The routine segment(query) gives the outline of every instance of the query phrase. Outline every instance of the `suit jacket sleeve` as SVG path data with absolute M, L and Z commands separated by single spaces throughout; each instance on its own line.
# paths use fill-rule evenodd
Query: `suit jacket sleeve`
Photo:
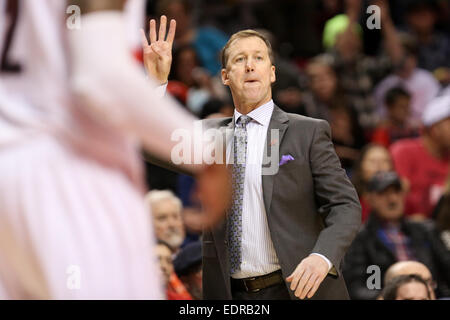
M 331 139 L 331 132 L 329 124 L 326 121 L 320 120 L 315 128 L 310 149 L 310 163 L 314 185 L 315 200 L 317 204 L 319 214 L 323 217 L 325 228 L 321 231 L 314 248 L 312 252 L 323 254 L 330 260 L 340 276 L 340 263 L 348 248 L 351 244 L 357 233 L 361 224 L 361 208 L 356 191 L 341 166 L 340 161 L 335 152 Z

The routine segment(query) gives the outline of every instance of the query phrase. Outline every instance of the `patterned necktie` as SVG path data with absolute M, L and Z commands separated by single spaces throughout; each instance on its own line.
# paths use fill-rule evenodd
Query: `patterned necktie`
M 247 141 L 247 133 L 246 126 L 252 119 L 247 116 L 243 115 L 237 120 L 234 135 L 234 145 L 233 149 L 234 159 L 232 174 L 233 184 L 233 192 L 232 203 L 229 214 L 229 226 L 228 230 L 229 242 L 230 266 L 230 272 L 232 274 L 240 270 L 241 258 L 242 219 L 244 185 L 246 161 Z

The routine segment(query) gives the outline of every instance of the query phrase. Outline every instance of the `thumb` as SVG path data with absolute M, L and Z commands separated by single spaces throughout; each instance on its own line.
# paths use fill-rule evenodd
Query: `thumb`
M 287 283 L 288 282 L 291 282 L 293 279 L 293 274 L 292 274 L 286 278 Z
M 141 28 L 140 30 L 141 36 L 141 43 L 143 48 L 147 47 L 149 45 L 148 42 L 147 37 L 146 37 L 144 29 Z
M 163 56 L 161 55 L 161 51 L 160 47 L 155 44 L 151 44 L 150 47 L 152 48 L 153 52 L 155 52 L 159 57 Z

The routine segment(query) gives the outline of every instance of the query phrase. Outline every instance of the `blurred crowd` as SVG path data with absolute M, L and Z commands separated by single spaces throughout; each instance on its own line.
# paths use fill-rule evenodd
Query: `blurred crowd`
M 285 111 L 327 120 L 331 125 L 333 142 L 342 165 L 353 182 L 361 201 L 363 227 L 344 259 L 343 272 L 352 299 L 440 299 L 450 297 L 450 6 L 449 0 L 346 1 L 342 0 L 279 1 L 264 0 L 147 0 L 147 19 L 163 15 L 177 20 L 177 31 L 174 44 L 173 63 L 167 91 L 191 112 L 200 118 L 232 116 L 234 108 L 230 93 L 221 81 L 220 51 L 232 33 L 245 29 L 256 29 L 268 36 L 274 49 L 277 80 L 273 87 L 273 101 Z M 169 299 L 201 299 L 201 246 L 202 214 L 192 178 L 147 163 L 147 181 L 152 190 L 146 198 L 152 210 L 158 243 L 156 250 L 164 277 Z M 371 29 L 371 14 L 365 10 L 372 4 L 378 5 L 381 28 Z M 378 266 L 382 285 L 368 286 L 369 266 Z

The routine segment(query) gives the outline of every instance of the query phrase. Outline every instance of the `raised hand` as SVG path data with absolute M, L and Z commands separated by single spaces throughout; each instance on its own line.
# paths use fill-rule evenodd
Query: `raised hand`
M 159 84 L 163 84 L 167 82 L 171 67 L 172 61 L 172 49 L 176 28 L 176 21 L 172 19 L 170 22 L 169 30 L 167 34 L 167 40 L 166 38 L 167 20 L 166 16 L 161 16 L 160 21 L 159 33 L 157 37 L 156 21 L 153 18 L 150 22 L 150 29 L 149 34 L 150 44 L 149 44 L 144 30 L 141 28 L 141 33 L 144 61 L 145 67 L 149 75 L 153 76 Z

